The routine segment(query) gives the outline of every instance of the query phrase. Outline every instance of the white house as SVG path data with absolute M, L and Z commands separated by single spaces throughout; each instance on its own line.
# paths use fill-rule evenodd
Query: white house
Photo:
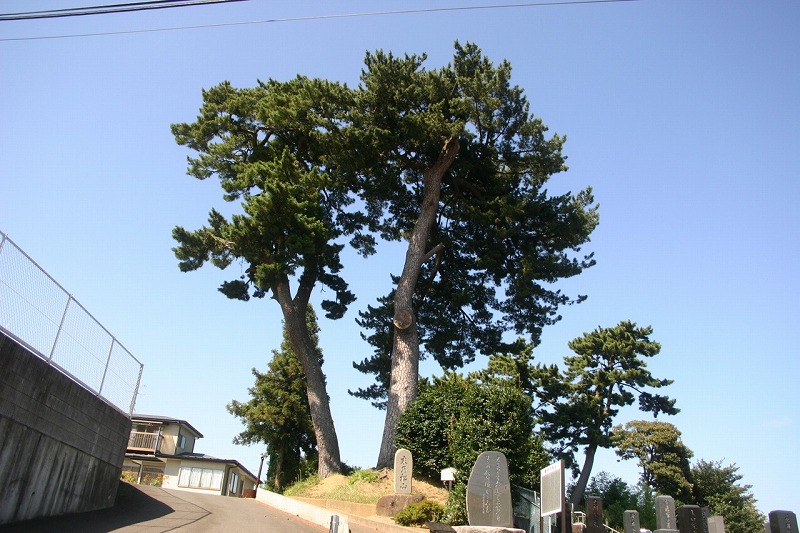
M 222 459 L 194 452 L 195 441 L 204 436 L 186 421 L 167 417 L 133 414 L 132 419 L 132 429 L 123 466 L 123 478 L 140 484 L 159 485 L 165 488 L 240 497 L 253 490 L 258 482 L 257 478 L 237 461 L 232 459 Z

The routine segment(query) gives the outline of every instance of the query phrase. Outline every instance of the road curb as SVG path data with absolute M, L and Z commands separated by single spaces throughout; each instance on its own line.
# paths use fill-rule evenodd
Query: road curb
M 383 533 L 420 533 L 421 530 L 390 524 L 351 514 L 347 514 L 317 506 L 259 488 L 255 499 L 260 502 L 326 528 L 330 528 L 331 516 L 339 516 L 339 526 L 338 533 L 348 533 L 350 523 L 372 528 Z

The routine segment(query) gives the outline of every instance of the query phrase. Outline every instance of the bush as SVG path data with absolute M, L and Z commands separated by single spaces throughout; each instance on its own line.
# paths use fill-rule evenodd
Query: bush
M 471 377 L 466 378 L 456 373 L 446 373 L 442 378 L 434 378 L 432 383 L 422 380 L 418 397 L 403 414 L 398 423 L 396 445 L 411 451 L 414 462 L 414 471 L 430 479 L 438 481 L 442 468 L 453 467 L 457 470 L 456 482 L 466 483 L 473 464 L 481 452 L 493 450 L 503 453 L 507 457 L 511 483 L 534 488 L 538 483 L 538 471 L 549 463 L 541 440 L 534 436 L 530 397 L 508 382 L 498 381 L 481 382 Z
M 467 492 L 466 481 L 459 481 L 453 487 L 449 494 L 448 500 L 444 508 L 442 518 L 443 522 L 452 525 L 466 525 L 468 521 L 466 506 L 466 494 Z
M 427 521 L 435 522 L 439 521 L 443 515 L 444 507 L 436 502 L 429 500 L 423 500 L 423 501 L 411 504 L 407 508 L 395 515 L 394 521 L 403 526 L 423 526 Z

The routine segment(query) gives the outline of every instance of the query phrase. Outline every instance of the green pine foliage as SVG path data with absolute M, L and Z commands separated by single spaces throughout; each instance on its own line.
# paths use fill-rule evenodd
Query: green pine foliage
M 650 339 L 652 327 L 639 327 L 631 321 L 623 321 L 614 327 L 597 329 L 571 341 L 569 347 L 575 355 L 563 357 L 566 367 L 563 371 L 556 365 L 538 365 L 530 371 L 532 392 L 538 401 L 536 412 L 541 431 L 548 442 L 555 457 L 563 458 L 574 474 L 579 476 L 570 501 L 576 505 L 581 503 L 590 477 L 595 453 L 600 448 L 612 448 L 611 433 L 614 419 L 621 408 L 631 405 L 638 400 L 639 410 L 654 414 L 676 414 L 675 400 L 663 395 L 655 394 L 648 390 L 668 386 L 672 380 L 655 378 L 647 368 L 646 359 L 659 354 L 660 344 Z M 576 454 L 583 447 L 585 456 L 583 464 L 579 466 Z
M 559 280 L 575 276 L 595 264 L 592 254 L 580 252 L 599 220 L 591 189 L 554 196 L 547 191 L 548 180 L 567 169 L 562 149 L 566 137 L 548 134 L 548 127 L 532 113 L 524 91 L 511 83 L 511 66 L 506 60 L 494 65 L 475 44 L 456 44 L 452 63 L 438 69 L 425 68 L 426 55 L 397 56 L 379 51 L 366 57 L 351 133 L 358 147 L 350 164 L 364 175 L 366 209 L 386 240 L 406 240 L 413 234 L 423 241 L 424 253 L 391 281 L 394 287 L 359 316 L 365 339 L 375 348 L 372 356 L 354 365 L 360 371 L 375 375 L 377 383 L 351 393 L 384 408 L 390 381 L 395 306 L 409 284 L 413 293 L 414 326 L 419 336 L 419 357 L 433 357 L 444 370 L 455 370 L 475 359 L 476 354 L 488 355 L 521 347 L 506 345 L 504 333 L 511 330 L 537 343 L 543 327 L 559 320 L 559 307 L 584 300 L 585 296 L 570 297 L 552 286 Z M 459 151 L 436 181 L 433 172 L 455 139 Z M 432 208 L 431 223 L 418 232 L 417 221 Z M 434 205 L 422 202 L 432 187 L 436 190 Z
M 636 459 L 642 471 L 641 482 L 655 490 L 658 494 L 672 496 L 679 503 L 690 504 L 696 500 L 696 493 L 690 463 L 693 453 L 681 440 L 681 432 L 672 424 L 659 421 L 634 420 L 622 426 L 615 426 L 612 433 L 612 441 L 618 456 L 623 459 Z

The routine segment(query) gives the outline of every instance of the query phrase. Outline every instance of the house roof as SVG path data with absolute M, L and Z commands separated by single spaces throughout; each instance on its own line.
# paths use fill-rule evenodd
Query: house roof
M 191 453 L 185 452 L 180 454 L 170 456 L 160 455 L 160 457 L 183 459 L 206 462 L 234 465 L 242 470 L 254 480 L 258 480 L 256 476 L 235 459 L 223 459 L 200 453 Z
M 256 476 L 235 459 L 222 459 L 200 453 L 183 453 L 175 455 L 159 454 L 158 455 L 134 453 L 129 452 L 124 455 L 128 459 L 152 462 L 164 462 L 168 459 L 191 460 L 193 461 L 225 464 L 238 467 L 250 477 L 260 483 Z
M 179 424 L 185 426 L 195 433 L 199 438 L 203 438 L 203 434 L 201 433 L 187 421 L 170 417 L 158 416 L 154 415 L 138 414 L 134 413 L 131 417 L 132 422 L 149 422 L 165 424 Z

